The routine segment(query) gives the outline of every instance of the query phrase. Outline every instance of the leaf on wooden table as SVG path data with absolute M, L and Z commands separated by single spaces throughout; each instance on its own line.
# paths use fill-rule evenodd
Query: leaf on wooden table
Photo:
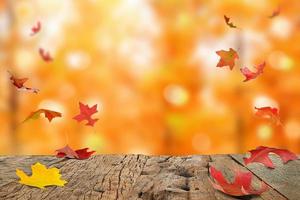
M 264 192 L 268 189 L 267 185 L 263 182 L 261 182 L 261 186 L 260 189 L 255 189 L 251 186 L 252 178 L 252 174 L 251 172 L 247 172 L 235 171 L 235 178 L 233 182 L 234 183 L 229 183 L 224 177 L 221 171 L 219 171 L 213 167 L 211 166 L 209 169 L 210 174 L 214 181 L 210 181 L 215 189 L 216 189 L 226 194 L 233 196 L 241 196 L 254 195 L 258 195 Z
M 269 148 L 270 147 L 259 146 L 254 150 L 250 150 L 251 156 L 248 158 L 244 158 L 244 163 L 247 165 L 254 162 L 261 163 L 267 167 L 270 168 L 275 168 L 274 164 L 273 163 L 269 157 L 268 158 L 269 153 L 274 153 L 278 155 L 280 157 L 284 164 L 288 162 L 293 160 L 297 160 L 298 158 L 295 154 L 287 150 L 283 149 Z
M 94 151 L 89 151 L 88 152 L 89 148 L 82 148 L 84 149 L 79 149 L 75 151 L 77 154 L 80 160 L 81 159 L 87 159 L 94 153 L 96 152 Z
M 56 157 L 61 158 L 74 158 L 82 160 L 83 159 L 87 159 L 96 151 L 88 151 L 89 148 L 85 148 L 76 150 L 75 151 L 67 145 L 66 146 L 60 149 L 56 150 L 57 154 L 56 153 Z
M 31 166 L 32 171 L 32 175 L 30 176 L 29 176 L 22 171 L 23 170 L 16 169 L 16 175 L 20 178 L 19 183 L 26 185 L 40 188 L 44 188 L 45 186 L 49 186 L 53 185 L 58 186 L 63 186 L 68 182 L 66 181 L 61 179 L 61 174 L 59 173 L 59 169 L 55 168 L 55 167 L 47 169 L 44 165 L 37 162 L 37 163 Z
M 72 118 L 76 120 L 79 122 L 86 120 L 87 121 L 86 126 L 94 126 L 94 123 L 99 119 L 94 119 L 93 120 L 92 115 L 98 112 L 97 109 L 97 104 L 96 104 L 91 107 L 90 107 L 87 105 L 85 105 L 80 102 L 79 101 L 80 114 L 79 114 Z
M 40 32 L 42 25 L 41 27 L 41 22 L 39 21 L 37 21 L 36 25 L 35 25 L 31 28 L 31 32 L 30 36 L 34 36 L 35 35 L 39 32 Z
M 67 145 L 66 146 L 60 149 L 56 150 L 57 154 L 56 156 L 60 158 L 64 157 L 69 158 L 78 158 L 78 156 L 76 152 Z
M 264 61 L 263 63 L 255 67 L 256 71 L 254 71 L 254 72 L 249 69 L 250 68 L 244 67 L 240 69 L 240 70 L 245 77 L 244 83 L 245 82 L 256 78 L 258 78 L 256 77 L 263 73 L 264 67 L 265 69 L 266 64 Z
M 224 50 L 222 50 L 216 51 L 216 53 L 219 57 L 220 55 L 220 59 L 217 65 L 217 67 L 220 67 L 229 66 L 231 70 L 232 70 L 235 64 L 235 59 L 238 59 L 239 57 L 237 53 L 234 49 L 230 48 L 228 51 Z
M 31 119 L 38 119 L 42 113 L 43 114 L 44 114 L 46 118 L 47 118 L 49 122 L 51 122 L 53 118 L 58 117 L 62 117 L 62 114 L 58 112 L 46 109 L 38 109 L 38 110 L 31 113 L 23 122 L 25 122 Z
M 23 90 L 35 93 L 37 94 L 39 91 L 38 89 L 34 88 L 27 87 L 24 85 L 27 80 L 28 82 L 28 78 L 17 78 L 14 76 L 9 72 L 8 72 L 10 75 L 10 79 L 13 85 L 19 90 Z

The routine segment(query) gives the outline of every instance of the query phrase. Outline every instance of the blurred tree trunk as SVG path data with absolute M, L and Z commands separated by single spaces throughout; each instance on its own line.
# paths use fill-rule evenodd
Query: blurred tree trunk
M 17 121 L 18 99 L 18 94 L 14 87 L 10 84 L 9 87 L 9 96 L 8 101 L 10 116 L 9 130 L 10 140 L 10 153 L 15 154 L 19 153 L 19 146 L 17 132 Z M 14 56 L 15 46 L 17 43 L 18 35 L 17 37 L 16 24 L 16 20 L 14 14 L 13 5 L 13 1 L 7 0 L 6 1 L 6 10 L 8 18 L 8 27 L 7 27 L 10 31 L 10 35 L 8 40 L 7 43 L 7 55 L 6 60 L 7 66 L 11 72 L 11 73 L 15 73 L 14 60 Z
M 237 85 L 235 90 L 236 100 L 235 105 L 237 105 L 236 108 L 235 112 L 236 114 L 236 138 L 237 146 L 236 144 L 237 150 L 237 152 L 240 153 L 244 152 L 245 148 L 245 122 L 242 111 L 243 109 L 243 105 L 245 105 L 241 103 L 243 99 L 244 90 L 243 89 L 240 85 Z M 237 41 L 237 48 L 239 56 L 240 65 L 242 66 L 244 64 L 243 59 L 244 61 L 244 43 L 243 34 L 241 30 L 236 37 Z

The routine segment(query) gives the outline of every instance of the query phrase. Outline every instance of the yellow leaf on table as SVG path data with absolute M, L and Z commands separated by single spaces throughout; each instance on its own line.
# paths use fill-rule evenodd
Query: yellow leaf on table
M 31 166 L 32 172 L 32 174 L 33 175 L 29 176 L 22 171 L 23 170 L 16 169 L 16 174 L 20 179 L 19 183 L 23 184 L 40 188 L 44 188 L 44 186 L 56 185 L 57 186 L 64 186 L 64 184 L 68 182 L 59 178 L 61 178 L 61 174 L 59 173 L 59 169 L 55 168 L 56 167 L 47 169 L 44 165 L 38 162 L 37 163 Z

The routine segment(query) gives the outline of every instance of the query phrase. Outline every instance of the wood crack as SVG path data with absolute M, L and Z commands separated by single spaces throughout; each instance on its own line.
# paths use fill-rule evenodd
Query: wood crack
M 267 182 L 260 177 L 253 171 L 249 168 L 248 169 L 247 165 L 244 165 L 233 156 L 232 155 L 228 155 L 233 161 L 244 168 L 245 168 L 251 172 L 252 172 L 253 175 L 258 179 L 263 182 L 267 185 L 268 185 L 269 188 L 271 188 L 277 192 L 285 198 L 288 199 L 288 197 L 287 197 L 278 190 L 275 188 L 274 188 Z
M 123 186 L 120 186 L 121 179 L 121 175 L 124 168 L 126 164 L 124 162 L 127 157 L 127 156 L 126 154 L 120 163 L 122 164 L 122 166 L 118 174 L 118 184 L 116 192 L 116 196 L 115 200 L 117 200 L 119 196 L 119 188 Z

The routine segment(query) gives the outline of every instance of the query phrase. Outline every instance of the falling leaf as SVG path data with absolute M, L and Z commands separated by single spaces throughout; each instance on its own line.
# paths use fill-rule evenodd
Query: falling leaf
M 256 110 L 255 115 L 256 116 L 262 118 L 270 119 L 271 121 L 277 125 L 281 125 L 280 117 L 279 116 L 279 112 L 278 108 L 266 107 L 255 107 Z
M 10 75 L 10 79 L 13 85 L 19 90 L 23 90 L 35 93 L 37 94 L 39 91 L 38 89 L 34 88 L 32 88 L 24 86 L 25 82 L 29 79 L 27 78 L 18 78 L 14 77 L 9 71 Z
M 30 176 L 29 176 L 22 171 L 23 170 L 16 169 L 16 175 L 20 178 L 19 183 L 26 185 L 33 186 L 33 187 L 44 188 L 45 186 L 49 186 L 53 185 L 58 186 L 63 186 L 68 182 L 66 181 L 61 179 L 61 174 L 59 173 L 59 169 L 55 168 L 56 167 L 47 169 L 44 165 L 37 162 L 37 163 L 31 166 L 32 171 L 32 175 Z
M 209 170 L 211 177 L 215 180 L 211 182 L 214 188 L 226 194 L 233 196 L 241 196 L 254 195 L 258 195 L 264 192 L 268 189 L 267 185 L 263 182 L 261 182 L 261 188 L 257 190 L 256 190 L 251 186 L 252 178 L 252 174 L 251 172 L 247 172 L 235 171 L 235 178 L 233 183 L 229 183 L 224 177 L 222 173 L 213 167 L 210 167 Z
M 97 104 L 93 105 L 95 106 L 90 107 L 87 105 L 85 105 L 80 102 L 79 101 L 80 114 L 76 115 L 73 119 L 78 120 L 76 121 L 80 122 L 84 120 L 87 120 L 87 124 L 85 125 L 90 126 L 94 126 L 94 123 L 99 119 L 93 119 L 92 116 L 94 114 L 97 112 Z
M 248 81 L 252 79 L 254 79 L 258 76 L 263 73 L 264 67 L 265 69 L 266 64 L 264 61 L 263 63 L 255 67 L 256 71 L 254 72 L 250 71 L 247 67 L 244 67 L 240 69 L 242 73 L 245 76 L 246 80 L 245 78 L 244 82 Z
M 239 57 L 237 53 L 234 49 L 230 48 L 229 51 L 223 50 L 216 51 L 216 53 L 219 57 L 220 55 L 220 59 L 217 65 L 217 67 L 220 67 L 229 66 L 231 70 L 232 70 L 235 64 L 235 59 L 238 59 Z
M 31 34 L 29 35 L 33 36 L 39 32 L 40 32 L 41 28 L 41 22 L 39 21 L 37 21 L 36 25 L 34 25 L 31 29 Z
M 278 16 L 279 15 L 280 15 L 281 10 L 279 6 L 278 7 L 275 11 L 274 9 L 273 13 L 268 17 L 272 19 L 273 18 Z
M 89 151 L 88 153 L 88 148 L 79 149 L 75 151 L 72 149 L 67 145 L 66 146 L 60 149 L 56 150 L 57 154 L 56 157 L 61 158 L 65 158 L 63 157 L 70 158 L 83 159 L 87 159 L 96 151 Z
M 35 119 L 39 118 L 42 113 L 44 113 L 45 117 L 50 121 L 48 122 L 51 122 L 53 118 L 58 117 L 62 117 L 62 114 L 58 112 L 50 110 L 44 109 L 39 109 L 36 111 L 31 113 L 23 122 L 24 122 L 31 119 Z
M 53 59 L 50 54 L 50 53 L 45 51 L 43 48 L 39 48 L 39 53 L 42 58 L 45 62 L 49 62 L 54 60 Z
M 287 150 L 283 149 L 270 148 L 268 147 L 260 146 L 253 150 L 250 151 L 251 155 L 249 158 L 244 158 L 244 162 L 247 166 L 249 163 L 253 163 L 256 162 L 264 164 L 267 167 L 271 168 L 275 168 L 273 163 L 269 157 L 268 158 L 269 153 L 274 153 L 278 155 L 284 163 L 287 163 L 288 161 L 297 160 L 298 158 L 295 154 Z
M 237 26 L 235 26 L 231 21 L 230 23 L 230 18 L 225 15 L 224 14 L 224 18 L 227 25 L 232 28 L 237 28 Z

